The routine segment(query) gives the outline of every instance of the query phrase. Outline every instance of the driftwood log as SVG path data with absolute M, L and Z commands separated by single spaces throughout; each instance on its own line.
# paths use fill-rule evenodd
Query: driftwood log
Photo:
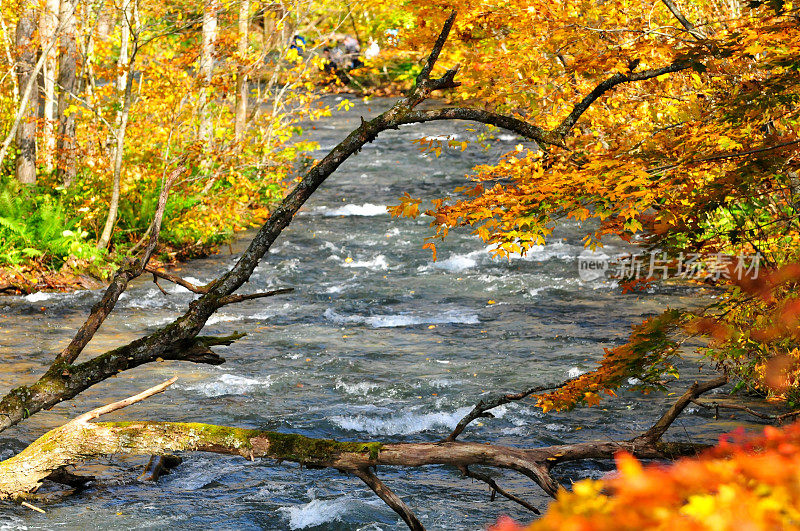
M 18 454 L 0 463 L 0 498 L 21 499 L 37 490 L 45 479 L 51 478 L 57 481 L 66 466 L 78 464 L 91 458 L 116 454 L 143 455 L 196 451 L 235 455 L 249 459 L 262 458 L 291 461 L 315 468 L 333 468 L 359 477 L 414 530 L 424 529 L 410 508 L 379 479 L 373 469 L 380 465 L 410 467 L 433 465 L 448 465 L 460 469 L 464 475 L 486 482 L 496 492 L 538 513 L 535 507 L 498 486 L 491 477 L 469 470 L 474 465 L 512 470 L 527 476 L 551 496 L 555 496 L 560 487 L 550 474 L 551 468 L 560 463 L 590 459 L 611 459 L 618 451 L 626 451 L 640 458 L 666 459 L 695 454 L 705 446 L 691 443 L 662 442 L 662 435 L 686 407 L 703 393 L 724 384 L 727 380 L 723 377 L 706 383 L 692 385 L 649 430 L 627 441 L 590 442 L 534 448 L 520 448 L 455 440 L 455 436 L 444 441 L 428 443 L 384 443 L 377 441 L 340 441 L 310 438 L 297 434 L 195 423 L 159 422 L 90 422 L 102 415 L 117 410 L 161 392 L 174 382 L 175 378 L 127 399 L 90 411 L 43 435 Z

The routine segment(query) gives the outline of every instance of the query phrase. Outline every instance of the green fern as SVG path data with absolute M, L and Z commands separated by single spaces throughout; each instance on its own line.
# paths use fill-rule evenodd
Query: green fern
M 24 188 L 14 181 L 0 182 L 0 265 L 17 265 L 25 262 L 35 261 L 48 268 L 59 268 L 70 255 L 85 259 L 99 258 L 100 254 L 91 243 L 84 240 L 86 234 L 74 231 L 76 222 L 65 215 L 63 204 L 60 197 L 51 195 L 49 190 L 37 192 L 36 188 Z

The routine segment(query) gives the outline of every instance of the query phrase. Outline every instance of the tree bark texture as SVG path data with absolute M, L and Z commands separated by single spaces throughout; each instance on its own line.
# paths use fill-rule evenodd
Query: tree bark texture
M 241 142 L 246 126 L 247 109 L 248 95 L 248 68 L 245 63 L 247 55 L 248 47 L 249 12 L 250 6 L 249 0 L 240 0 L 238 18 L 238 35 L 239 37 L 237 49 L 240 63 L 237 70 L 236 87 L 235 118 L 234 130 L 236 140 Z
M 57 145 L 57 176 L 64 186 L 69 187 L 77 175 L 75 124 L 75 118 L 69 111 L 73 95 L 77 89 L 78 52 L 77 47 L 75 18 L 74 14 L 75 8 L 74 0 L 61 0 L 59 19 L 62 29 L 59 51 L 58 81 L 59 91 L 57 114 L 58 122 Z
M 57 50 L 53 47 L 47 51 L 43 72 L 44 76 L 43 88 L 44 118 L 42 130 L 42 142 L 41 149 L 44 165 L 48 172 L 53 170 L 55 166 L 56 142 L 56 132 L 55 123 L 57 102 L 56 98 Z M 40 22 L 40 39 L 43 44 L 56 38 L 56 33 L 58 25 L 59 7 L 59 0 L 47 0 L 45 9 L 41 15 Z
M 217 38 L 218 14 L 219 7 L 218 0 L 207 0 L 204 6 L 202 28 L 202 46 L 198 72 L 199 80 L 201 85 L 198 104 L 199 120 L 198 139 L 205 147 L 211 139 L 212 133 L 212 124 L 209 106 L 210 86 L 213 74 L 215 42 Z
M 36 128 L 39 103 L 39 91 L 38 84 L 34 81 L 32 91 L 22 111 L 22 118 L 16 132 L 15 140 L 17 151 L 15 162 L 15 174 L 18 181 L 25 184 L 32 184 L 36 182 Z M 15 35 L 15 41 L 17 56 L 17 74 L 20 86 L 26 86 L 37 74 L 35 70 L 38 44 L 34 41 L 34 34 L 37 28 L 37 13 L 35 9 L 29 7 L 23 11 L 17 24 Z

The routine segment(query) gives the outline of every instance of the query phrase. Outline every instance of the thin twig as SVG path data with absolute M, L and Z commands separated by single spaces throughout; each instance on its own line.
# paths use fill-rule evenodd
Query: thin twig
M 464 466 L 459 468 L 464 475 L 483 482 L 490 486 L 492 493 L 491 499 L 494 501 L 494 492 L 498 493 L 510 500 L 516 503 L 538 515 L 542 514 L 537 508 L 525 500 L 513 494 L 506 491 L 502 488 L 487 474 L 472 471 L 466 466 Z
M 154 274 L 153 275 L 153 281 L 154 283 L 164 296 L 168 296 L 168 292 L 162 287 L 158 281 L 158 276 Z
M 737 404 L 729 404 L 721 403 L 717 401 L 713 401 L 708 403 L 695 399 L 691 402 L 697 405 L 709 409 L 726 409 L 742 411 L 761 419 L 775 421 L 782 425 L 784 419 L 800 416 L 800 410 L 796 410 L 781 414 L 775 415 L 761 413 L 750 408 L 749 407 Z
M 217 303 L 219 307 L 240 302 L 274 296 L 289 293 L 294 291 L 294 288 L 280 288 L 272 291 L 243 295 L 229 295 L 221 298 Z
M 116 402 L 95 409 L 83 414 L 76 418 L 70 422 L 77 423 L 84 423 L 97 418 L 103 415 L 123 408 L 146 399 L 154 395 L 162 392 L 178 380 L 177 375 L 158 385 L 152 387 L 138 394 Z
M 776 145 L 759 148 L 743 151 L 717 155 L 696 159 L 690 159 L 679 163 L 660 166 L 649 169 L 645 171 L 650 174 L 656 173 L 677 168 L 682 165 L 733 159 L 774 150 L 800 143 L 800 139 L 781 143 Z
M 185 280 L 179 276 L 151 266 L 147 266 L 145 270 L 150 273 L 156 278 L 161 278 L 181 286 L 194 293 L 199 294 L 204 294 L 208 292 L 212 284 L 208 284 L 204 286 L 198 286 Z M 166 295 L 166 292 L 162 289 L 161 291 Z
M 24 501 L 20 503 L 22 504 L 21 505 L 33 510 L 42 514 L 46 514 L 46 512 L 42 509 L 34 505 L 29 503 L 29 502 Z
M 151 225 L 150 238 L 141 259 L 141 269 L 140 274 L 144 271 L 153 253 L 157 247 L 163 216 L 171 187 L 179 175 L 181 175 L 187 168 L 180 164 L 175 170 L 173 170 L 164 182 L 159 197 L 155 214 Z

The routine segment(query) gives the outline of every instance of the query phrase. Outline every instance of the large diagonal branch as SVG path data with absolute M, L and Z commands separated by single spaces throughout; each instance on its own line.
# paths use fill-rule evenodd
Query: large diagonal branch
M 424 527 L 408 505 L 398 496 L 385 485 L 369 467 L 364 467 L 351 472 L 358 477 L 380 498 L 400 516 L 411 531 L 424 531 Z
M 492 489 L 491 500 L 494 501 L 495 495 L 497 493 L 529 510 L 538 515 L 542 513 L 534 506 L 525 500 L 507 491 L 498 485 L 496 481 L 489 475 L 478 472 L 472 471 L 468 467 L 464 466 L 461 470 L 464 476 L 479 480 L 487 484 Z
M 129 283 L 143 273 L 157 245 L 164 211 L 171 187 L 179 175 L 185 171 L 185 166 L 179 166 L 167 177 L 162 186 L 153 220 L 150 238 L 141 257 L 135 260 L 128 259 L 116 273 L 100 300 L 93 307 L 90 314 L 73 339 L 56 358 L 56 364 L 70 364 L 74 362 L 96 333 L 99 328 L 114 308 L 121 294 L 126 290 Z
M 658 441 L 675 420 L 690 403 L 704 393 L 716 388 L 720 387 L 726 384 L 728 380 L 726 376 L 721 376 L 713 380 L 702 383 L 695 382 L 670 408 L 658 421 L 654 426 L 638 438 L 645 441 Z
M 131 279 L 140 274 L 146 264 L 131 261 L 122 268 L 92 312 L 72 343 L 62 352 L 44 375 L 33 385 L 15 388 L 0 400 L 0 432 L 43 409 L 73 397 L 95 384 L 119 372 L 159 359 L 185 359 L 183 351 L 188 348 L 193 351 L 195 359 L 208 363 L 218 363 L 221 359 L 210 351 L 197 353 L 194 338 L 199 334 L 209 317 L 223 304 L 234 299 L 228 298 L 249 279 L 255 268 L 278 236 L 291 221 L 294 215 L 311 195 L 342 163 L 368 143 L 373 141 L 381 131 L 398 128 L 404 115 L 408 113 L 430 93 L 431 87 L 424 83 L 411 89 L 407 97 L 400 100 L 388 111 L 368 122 L 364 122 L 309 171 L 286 197 L 258 232 L 238 261 L 228 272 L 205 287 L 208 291 L 200 298 L 192 302 L 184 315 L 157 331 L 77 366 L 71 365 L 102 324 Z M 442 32 L 429 62 L 434 63 L 450 30 L 448 25 Z

